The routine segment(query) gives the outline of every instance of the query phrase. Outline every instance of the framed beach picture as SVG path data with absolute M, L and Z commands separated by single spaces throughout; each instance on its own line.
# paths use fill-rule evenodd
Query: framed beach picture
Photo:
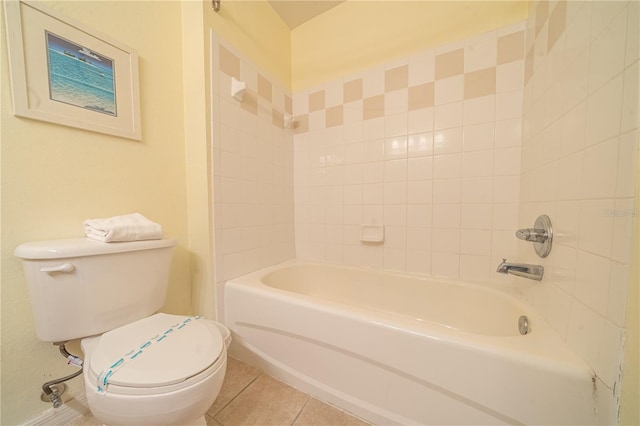
M 45 7 L 39 2 L 9 0 L 4 2 L 10 65 L 11 83 L 14 115 L 137 140 L 141 140 L 141 133 L 137 53 L 132 49 L 104 35 L 100 34 Z

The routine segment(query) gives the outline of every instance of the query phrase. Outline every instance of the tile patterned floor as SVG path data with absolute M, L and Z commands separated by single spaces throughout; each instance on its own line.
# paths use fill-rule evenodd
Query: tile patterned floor
M 229 357 L 225 381 L 218 397 L 205 416 L 208 426 L 243 426 L 247 425 L 266 426 L 365 426 L 369 424 L 339 409 L 324 403 L 236 359 Z M 73 422 L 70 426 L 96 426 L 100 425 L 92 416 L 86 416 Z

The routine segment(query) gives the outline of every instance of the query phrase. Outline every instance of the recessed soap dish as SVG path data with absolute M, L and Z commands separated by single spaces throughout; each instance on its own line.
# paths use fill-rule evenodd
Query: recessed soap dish
M 361 230 L 360 241 L 367 243 L 384 243 L 384 225 L 361 225 Z

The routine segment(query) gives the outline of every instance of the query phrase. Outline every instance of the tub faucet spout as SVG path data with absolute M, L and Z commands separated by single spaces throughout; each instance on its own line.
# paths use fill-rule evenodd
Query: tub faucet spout
M 544 267 L 540 265 L 524 264 L 507 262 L 503 257 L 503 261 L 499 265 L 497 269 L 497 273 L 510 274 L 522 277 L 539 281 L 543 279 L 542 278 L 544 273 Z

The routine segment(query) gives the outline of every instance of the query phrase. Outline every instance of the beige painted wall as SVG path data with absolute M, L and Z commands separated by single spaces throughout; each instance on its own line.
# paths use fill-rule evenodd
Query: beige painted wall
M 1 58 L 1 136 L 2 322 L 2 417 L 0 423 L 6 425 L 18 424 L 37 416 L 51 406 L 39 400 L 41 383 L 71 372 L 65 361 L 52 345 L 39 342 L 36 338 L 21 264 L 12 254 L 19 243 L 32 240 L 83 236 L 82 221 L 88 218 L 109 216 L 137 211 L 162 224 L 165 235 L 179 240 L 174 254 L 168 301 L 164 311 L 187 314 L 191 310 L 187 240 L 187 216 L 183 111 L 181 11 L 179 2 L 57 2 L 47 2 L 48 6 L 136 49 L 140 56 L 140 84 L 143 140 L 139 142 L 15 117 L 12 113 L 5 32 L 3 15 Z M 70 397 L 83 391 L 82 378 L 71 380 Z
M 640 326 L 640 221 L 636 220 L 634 232 L 633 257 L 633 265 L 631 273 L 631 281 L 629 289 L 626 322 L 626 344 L 625 348 L 621 398 L 620 424 L 632 426 L 640 424 L 640 407 L 638 403 L 640 399 L 640 352 L 639 348 Z M 638 169 L 636 183 L 636 201 L 635 214 L 640 215 L 640 169 Z M 637 163 L 640 164 L 640 153 Z
M 241 0 L 224 1 L 218 14 L 212 9 L 210 1 L 203 1 L 203 7 L 206 45 L 207 49 L 205 53 L 207 60 L 207 67 L 209 58 L 208 39 L 210 29 L 237 49 L 271 77 L 277 80 L 287 89 L 291 89 L 291 31 L 276 13 L 266 0 L 245 1 Z
M 294 93 L 324 82 L 328 81 L 423 50 L 458 40 L 524 20 L 527 15 L 527 1 L 365 1 L 349 0 L 344 3 L 297 27 L 291 33 L 292 71 L 292 88 Z

